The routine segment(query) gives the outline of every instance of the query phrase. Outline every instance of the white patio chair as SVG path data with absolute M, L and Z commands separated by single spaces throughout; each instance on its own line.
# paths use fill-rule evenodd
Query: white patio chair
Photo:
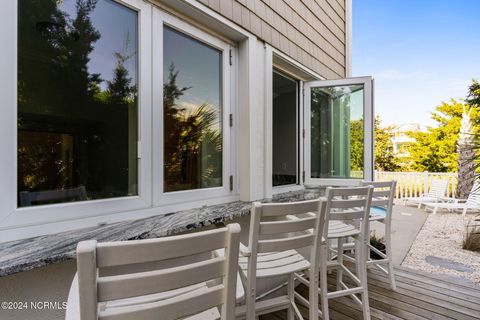
M 263 204 L 258 202 L 254 203 L 251 213 L 249 240 L 248 248 L 241 243 L 239 263 L 242 281 L 245 287 L 246 297 L 245 305 L 237 308 L 237 316 L 252 320 L 260 315 L 285 309 L 289 310 L 287 320 L 292 320 L 296 317 L 302 319 L 300 312 L 295 302 L 294 281 L 294 273 L 309 270 L 310 268 L 315 280 L 309 294 L 309 302 L 316 307 L 310 310 L 310 320 L 318 316 L 318 286 L 319 246 L 324 240 L 320 232 L 323 228 L 324 218 L 321 201 L 317 199 L 307 201 L 284 203 L 273 203 Z M 257 299 L 257 292 L 256 285 L 258 278 L 287 277 L 287 293 L 273 298 L 263 298 L 276 291 L 271 291 Z M 314 248 L 311 252 L 310 262 L 299 253 L 296 249 L 310 246 Z M 298 215 L 296 220 L 288 220 L 287 215 Z
M 329 319 L 328 300 L 345 296 L 349 296 L 361 306 L 364 319 L 370 319 L 370 311 L 368 298 L 366 254 L 367 256 L 368 221 L 373 189 L 370 185 L 364 187 L 342 188 L 326 188 L 325 223 L 328 242 L 323 242 L 320 247 L 320 285 L 319 289 L 321 306 L 321 313 L 324 320 Z M 344 243 L 353 237 L 354 244 L 355 274 L 344 265 Z M 327 275 L 329 269 L 337 269 L 336 291 L 328 292 L 327 287 Z M 339 253 L 334 261 L 329 260 L 329 245 L 331 241 L 338 241 L 337 252 Z M 300 274 L 296 274 L 299 281 L 311 287 L 310 281 Z M 354 286 L 347 285 L 344 281 L 346 275 L 353 282 Z M 299 300 L 305 304 L 306 301 Z
M 424 194 L 419 197 L 409 197 L 403 198 L 403 205 L 406 205 L 410 202 L 418 205 L 418 208 L 421 208 L 422 204 L 431 203 L 442 202 L 446 196 L 448 191 L 449 181 L 444 179 L 433 179 L 430 186 L 428 193 Z
M 448 201 L 436 203 L 425 203 L 425 208 L 427 211 L 431 211 L 435 214 L 440 210 L 442 209 L 455 212 L 461 211 L 464 217 L 468 211 L 475 212 L 480 212 L 480 182 L 475 182 L 473 186 L 467 199 L 460 199 L 450 198 Z
M 187 319 L 194 320 L 214 319 L 231 320 L 235 319 L 235 298 L 238 262 L 240 228 L 239 224 L 231 224 L 226 227 L 208 231 L 155 239 L 98 243 L 94 240 L 80 242 L 77 247 L 77 273 L 71 287 L 67 304 L 66 319 L 85 320 L 159 320 Z M 133 273 L 124 269 L 134 265 L 163 262 L 167 267 Z M 224 247 L 225 256 L 212 258 L 211 252 Z M 114 268 L 124 271 L 109 275 L 102 276 L 102 272 Z

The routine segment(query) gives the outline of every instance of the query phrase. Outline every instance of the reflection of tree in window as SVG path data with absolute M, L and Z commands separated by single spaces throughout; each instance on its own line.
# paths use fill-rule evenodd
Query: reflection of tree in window
M 198 106 L 191 106 L 187 108 L 178 103 L 178 99 L 192 87 L 178 87 L 177 82 L 178 73 L 172 63 L 169 69 L 169 73 L 163 87 L 164 97 L 164 137 L 165 141 L 164 166 L 164 188 L 165 192 L 181 190 L 213 187 L 221 185 L 222 169 L 222 135 L 219 129 L 219 112 L 212 106 L 205 102 Z
M 316 178 L 359 178 L 363 176 L 363 87 L 354 85 L 342 87 L 311 88 L 311 177 Z
M 136 138 L 137 134 L 136 67 L 125 67 L 129 60 L 136 61 L 136 38 L 132 42 L 129 35 L 136 32 L 136 13 L 109 0 L 66 0 L 62 2 L 51 0 L 25 0 L 19 2 L 18 109 L 18 191 L 34 194 L 43 191 L 59 190 L 84 186 L 87 192 L 87 199 L 96 199 L 137 194 Z M 109 52 L 112 70 L 100 70 L 98 61 L 105 58 L 105 52 Z M 115 33 L 123 32 L 123 49 L 114 51 L 119 44 L 111 35 Z M 129 18 L 121 21 L 127 32 L 114 30 L 119 23 L 118 12 Z M 48 202 L 59 202 L 75 200 L 87 200 L 74 197 L 53 199 Z M 109 62 L 102 67 L 110 66 Z
M 364 160 L 363 157 L 364 141 L 363 118 L 358 120 L 352 120 L 350 123 L 350 159 L 351 171 L 363 172 L 363 164 Z

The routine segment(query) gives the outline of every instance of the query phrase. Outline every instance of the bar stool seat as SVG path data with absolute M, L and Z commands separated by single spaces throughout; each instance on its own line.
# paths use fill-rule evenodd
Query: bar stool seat
M 168 303 L 167 301 L 181 298 L 188 294 L 193 295 L 200 294 L 208 289 L 206 283 L 201 283 L 191 286 L 160 293 L 151 294 L 137 297 L 128 298 L 105 302 L 99 304 L 99 310 L 103 312 L 107 310 L 112 310 L 137 306 L 144 305 L 148 303 L 153 303 L 161 301 Z M 68 307 L 66 314 L 66 319 L 78 319 L 80 304 L 78 292 L 78 276 L 76 273 L 71 285 L 68 300 Z M 218 308 L 212 308 L 188 317 L 183 320 L 217 320 L 221 318 Z
M 344 223 L 339 221 L 330 221 L 329 224 L 328 233 L 327 238 L 330 239 L 340 238 L 354 236 L 358 235 L 360 232 L 360 230 L 349 224 Z
M 262 253 L 257 255 L 257 278 L 274 277 L 283 275 L 287 275 L 292 273 L 297 272 L 310 268 L 310 262 L 295 250 L 287 250 L 289 251 L 270 253 Z M 239 267 L 245 277 L 247 277 L 248 269 L 248 258 L 240 256 L 239 259 Z

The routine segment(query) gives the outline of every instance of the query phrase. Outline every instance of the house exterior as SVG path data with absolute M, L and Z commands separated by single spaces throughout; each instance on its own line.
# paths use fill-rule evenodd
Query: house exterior
M 73 1 L 26 0 L 8 2 L 3 9 L 0 35 L 4 46 L 0 92 L 5 101 L 0 128 L 1 163 L 0 242 L 129 219 L 145 217 L 229 201 L 268 199 L 275 193 L 301 189 L 306 184 L 352 184 L 355 179 L 372 177 L 372 102 L 370 78 L 347 79 L 351 71 L 351 4 L 349 0 L 285 0 L 279 1 L 241 0 L 165 0 L 159 1 L 119 0 Z M 361 168 L 352 164 L 354 158 L 361 159 Z M 364 148 L 352 152 L 354 143 Z
M 373 179 L 373 110 L 372 81 L 371 77 L 351 78 L 351 0 L 61 0 L 19 0 L 5 2 L 0 13 L 0 37 L 3 47 L 0 63 L 0 94 L 3 104 L 0 120 L 0 243 L 129 220 L 168 214 L 183 210 L 236 201 L 269 200 L 275 194 L 302 190 L 307 185 L 356 185 L 360 179 Z M 4 297 L 13 301 L 29 298 L 63 302 L 74 270 L 72 261 L 0 278 Z M 22 312 L 22 319 L 38 319 L 38 312 Z M 61 311 L 46 311 L 46 319 L 60 318 Z
M 408 146 L 416 140 L 408 135 L 409 132 L 420 132 L 420 125 L 417 123 L 411 123 L 409 124 L 405 124 L 393 126 L 392 131 L 392 135 L 391 140 L 393 145 L 394 153 L 399 157 L 408 157 L 409 155 Z

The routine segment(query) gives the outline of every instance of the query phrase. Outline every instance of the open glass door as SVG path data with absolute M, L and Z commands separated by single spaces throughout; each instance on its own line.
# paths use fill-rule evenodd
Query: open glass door
M 304 85 L 305 129 L 304 152 L 305 184 L 331 185 L 356 185 L 361 180 L 372 180 L 373 176 L 373 85 L 371 76 L 345 79 L 307 82 Z

